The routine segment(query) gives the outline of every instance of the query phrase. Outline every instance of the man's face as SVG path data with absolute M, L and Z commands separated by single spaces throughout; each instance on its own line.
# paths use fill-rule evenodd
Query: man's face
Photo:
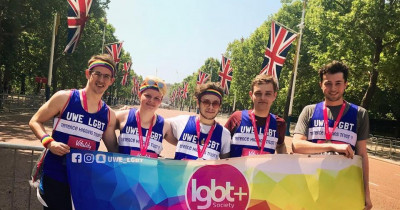
M 343 99 L 343 95 L 345 90 L 347 86 L 347 82 L 344 81 L 343 73 L 339 73 L 331 74 L 327 74 L 323 75 L 323 79 L 320 83 L 320 85 L 326 100 L 331 102 L 335 102 Z
M 216 96 L 211 94 L 206 94 L 201 97 L 199 107 L 200 115 L 206 119 L 209 120 L 213 120 L 217 115 L 220 109 L 220 105 L 221 106 L 219 97 Z
M 155 111 L 160 105 L 162 101 L 163 96 L 162 95 L 159 91 L 151 89 L 146 89 L 148 90 L 144 90 L 140 95 L 139 93 L 140 101 L 140 105 L 142 109 L 151 111 Z
M 263 83 L 259 84 L 255 84 L 252 91 L 249 92 L 250 97 L 254 105 L 254 109 L 257 111 L 264 111 L 269 110 L 273 103 L 276 98 L 277 94 L 274 90 L 273 85 L 272 83 Z
M 103 94 L 106 91 L 108 87 L 112 85 L 115 79 L 114 77 L 113 79 L 111 72 L 108 68 L 100 66 L 94 68 L 87 74 L 87 78 L 89 83 L 89 87 L 95 92 L 99 94 Z

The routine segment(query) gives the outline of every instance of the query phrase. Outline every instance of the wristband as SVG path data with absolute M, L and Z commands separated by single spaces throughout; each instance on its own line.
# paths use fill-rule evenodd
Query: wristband
M 41 140 L 42 143 L 45 148 L 47 148 L 48 144 L 53 141 L 55 140 L 49 135 L 47 134 L 43 136 Z

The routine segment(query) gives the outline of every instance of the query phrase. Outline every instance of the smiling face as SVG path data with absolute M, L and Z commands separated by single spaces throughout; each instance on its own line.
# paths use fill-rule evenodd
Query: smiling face
M 162 94 L 158 91 L 153 89 L 147 89 L 143 91 L 143 92 L 139 94 L 140 100 L 140 104 L 141 110 L 156 111 L 157 108 L 159 108 L 163 98 Z
M 344 78 L 343 73 L 339 72 L 339 73 L 330 74 L 328 73 L 323 75 L 322 80 L 320 83 L 321 88 L 325 97 L 326 104 L 331 106 L 340 105 L 343 101 L 343 95 L 347 86 L 347 82 L 345 82 Z
M 212 94 L 206 94 L 202 96 L 199 102 L 199 111 L 201 116 L 208 120 L 214 120 L 217 115 L 219 112 L 221 103 L 220 98 Z
M 115 79 L 115 78 L 112 77 L 112 75 L 111 71 L 107 68 L 102 66 L 94 67 L 91 71 L 87 71 L 86 76 L 88 80 L 88 87 L 96 93 L 98 94 L 102 94 L 106 91 L 108 87 L 112 85 Z
M 273 102 L 276 98 L 277 94 L 278 93 L 274 92 L 274 88 L 272 83 L 259 83 L 254 85 L 253 89 L 254 90 L 249 92 L 250 97 L 254 105 L 254 110 L 257 112 L 269 112 L 269 110 Z

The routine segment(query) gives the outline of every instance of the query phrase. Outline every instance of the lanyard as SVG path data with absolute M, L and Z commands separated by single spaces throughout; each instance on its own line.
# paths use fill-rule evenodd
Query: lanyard
M 200 143 L 199 145 L 200 139 L 200 121 L 198 117 L 196 120 L 196 124 L 197 140 L 197 144 L 198 158 L 202 158 L 208 145 L 211 138 L 213 132 L 216 126 L 216 123 L 213 124 L 207 136 L 206 141 L 205 141 L 203 146 L 201 150 L 200 149 Z
M 136 113 L 136 118 L 138 130 L 139 137 L 140 149 L 141 156 L 145 156 L 146 155 L 148 146 L 149 146 L 150 138 L 153 126 L 154 116 L 153 114 L 153 116 L 146 136 L 146 141 L 144 145 L 143 144 L 143 137 L 141 123 L 139 109 Z
M 323 112 L 324 122 L 325 130 L 326 140 L 327 142 L 331 140 L 333 133 L 339 123 L 344 111 L 346 104 L 344 100 L 341 108 L 336 120 L 335 119 L 334 125 L 332 129 L 329 129 L 329 125 L 327 109 L 326 104 L 324 101 L 323 108 Z
M 84 88 L 82 91 L 82 92 L 83 103 L 84 109 L 86 112 L 90 112 L 88 110 L 88 106 L 86 92 Z M 101 99 L 98 104 L 98 108 L 97 112 L 100 111 L 101 107 Z
M 259 146 L 260 148 L 260 152 L 262 152 L 265 146 L 268 132 L 269 130 L 270 118 L 270 114 L 268 114 L 268 116 L 266 120 L 266 124 L 265 125 L 263 138 L 260 146 L 260 141 L 258 132 L 256 124 L 254 111 L 250 111 L 252 112 L 250 114 L 253 127 L 255 137 L 258 148 Z

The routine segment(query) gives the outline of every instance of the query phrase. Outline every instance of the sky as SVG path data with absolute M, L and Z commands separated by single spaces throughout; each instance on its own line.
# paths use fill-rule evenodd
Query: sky
M 221 60 L 221 56 L 226 50 L 229 43 L 242 38 L 247 38 L 271 15 L 277 12 L 281 6 L 280 0 L 111 0 L 107 14 L 108 23 L 114 26 L 116 37 L 123 42 L 123 49 L 131 54 L 132 60 L 132 69 L 138 74 L 143 76 L 152 75 L 158 76 L 168 83 L 177 83 L 198 70 L 204 63 L 206 59 L 212 57 Z M 266 45 L 268 40 L 264 40 Z

